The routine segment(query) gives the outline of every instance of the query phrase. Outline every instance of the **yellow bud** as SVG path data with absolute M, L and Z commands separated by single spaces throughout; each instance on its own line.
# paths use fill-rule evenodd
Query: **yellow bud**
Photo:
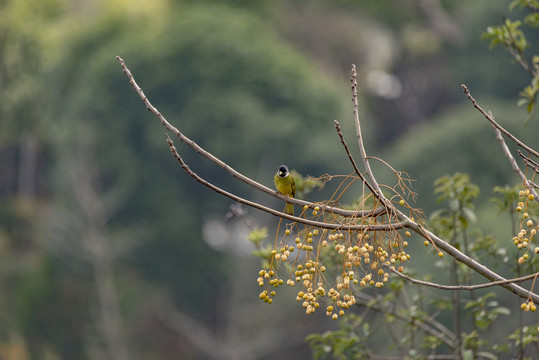
M 443 252 L 439 251 L 441 252 L 438 252 L 438 255 L 439 257 L 443 257 L 444 256 Z

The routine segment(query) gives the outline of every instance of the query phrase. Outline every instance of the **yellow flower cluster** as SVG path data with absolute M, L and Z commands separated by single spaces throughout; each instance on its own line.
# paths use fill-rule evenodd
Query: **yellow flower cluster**
M 520 191 L 519 194 L 520 200 L 517 205 L 516 210 L 519 215 L 520 230 L 516 236 L 514 236 L 512 240 L 514 245 L 520 250 L 525 250 L 524 254 L 518 258 L 518 263 L 523 264 L 529 257 L 530 245 L 537 232 L 538 226 L 530 217 L 528 210 L 529 202 L 534 201 L 534 195 L 530 193 L 530 190 L 526 188 Z M 534 253 L 539 253 L 539 247 L 535 247 Z
M 265 303 L 272 303 L 272 299 L 276 294 L 274 289 L 284 284 L 291 286 L 302 286 L 295 299 L 301 303 L 307 314 L 311 314 L 321 307 L 321 300 L 325 303 L 326 315 L 335 320 L 356 303 L 354 292 L 357 288 L 371 286 L 382 288 L 389 279 L 389 267 L 397 267 L 398 271 L 403 271 L 402 264 L 410 260 L 410 255 L 405 250 L 408 244 L 398 231 L 338 231 L 307 227 L 293 234 L 291 230 L 299 227 L 295 225 L 285 231 L 280 241 L 276 244 L 266 267 L 259 271 L 258 284 L 265 289 L 258 295 Z M 277 273 L 285 268 L 288 279 L 280 277 Z M 318 215 L 319 209 L 314 208 L 313 215 Z

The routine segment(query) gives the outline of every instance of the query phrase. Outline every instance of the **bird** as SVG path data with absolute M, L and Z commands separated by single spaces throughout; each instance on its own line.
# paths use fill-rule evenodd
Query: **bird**
M 278 169 L 274 177 L 274 183 L 279 193 L 286 196 L 294 197 L 296 189 L 295 188 L 295 180 L 290 174 L 288 167 L 285 165 L 281 165 Z M 287 204 L 285 210 L 288 215 L 294 215 L 293 204 Z

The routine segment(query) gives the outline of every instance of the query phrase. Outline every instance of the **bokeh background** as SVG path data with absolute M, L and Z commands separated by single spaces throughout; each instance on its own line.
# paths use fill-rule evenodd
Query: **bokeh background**
M 185 134 L 241 172 L 271 187 L 276 168 L 283 163 L 305 175 L 344 174 L 352 171 L 334 129 L 333 120 L 339 120 L 349 144 L 354 144 L 349 83 L 351 63 L 358 66 L 361 115 L 368 153 L 386 159 L 394 168 L 407 171 L 419 196 L 417 203 L 427 214 L 437 208 L 433 195 L 433 179 L 457 171 L 468 172 L 482 190 L 478 212 L 485 230 L 509 237 L 510 229 L 496 217 L 496 210 L 488 201 L 493 186 L 516 183 L 489 126 L 464 97 L 459 85 L 465 83 L 484 107 L 490 109 L 501 124 L 532 144 L 537 127 L 533 122 L 524 127 L 525 111 L 516 106 L 518 91 L 528 83 L 527 74 L 500 48 L 491 49 L 480 37 L 488 25 L 501 24 L 503 16 L 512 16 L 507 1 L 475 0 L 325 1 L 165 0 L 0 0 L 0 359 L 293 359 L 310 357 L 305 335 L 337 327 L 321 313 L 306 317 L 293 291 L 281 293 L 270 307 L 258 300 L 257 276 L 261 261 L 252 255 L 253 247 L 245 238 L 250 227 L 269 226 L 271 239 L 276 219 L 247 208 L 247 221 L 226 218 L 231 201 L 203 187 L 185 174 L 170 155 L 162 126 L 144 107 L 114 58 L 121 55 L 152 103 Z M 231 191 L 279 209 L 283 204 L 256 193 L 177 141 L 182 156 L 197 173 Z M 380 180 L 394 182 L 389 171 L 380 169 Z M 319 200 L 323 195 L 313 192 L 308 199 Z M 535 45 L 537 33 L 527 39 Z

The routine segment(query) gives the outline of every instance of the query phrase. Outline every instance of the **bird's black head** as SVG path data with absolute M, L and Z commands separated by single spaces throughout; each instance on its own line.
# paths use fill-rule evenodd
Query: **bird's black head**
M 287 167 L 288 166 L 282 165 L 279 168 L 277 173 L 279 177 L 283 178 L 289 175 L 289 171 Z

